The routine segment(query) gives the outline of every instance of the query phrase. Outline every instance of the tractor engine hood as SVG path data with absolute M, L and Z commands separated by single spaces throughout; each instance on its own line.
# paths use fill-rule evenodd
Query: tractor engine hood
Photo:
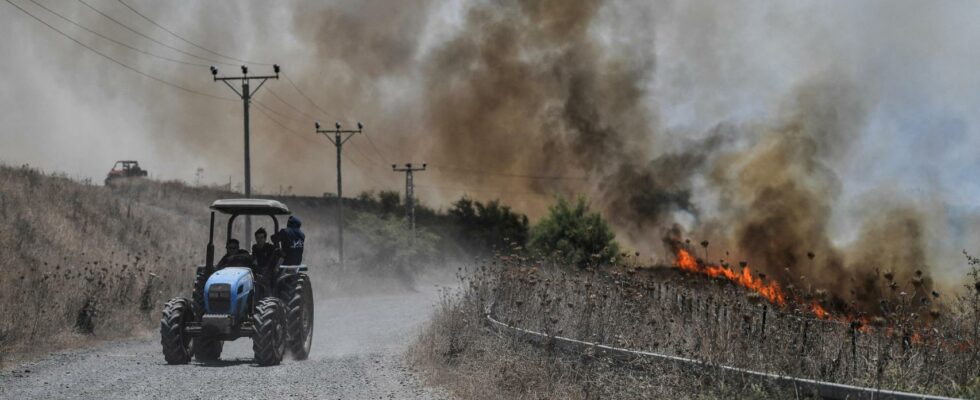
M 253 291 L 253 277 L 250 269 L 242 267 L 228 267 L 217 271 L 210 276 L 206 283 L 204 293 L 206 314 L 225 314 L 239 316 L 247 307 L 248 296 Z

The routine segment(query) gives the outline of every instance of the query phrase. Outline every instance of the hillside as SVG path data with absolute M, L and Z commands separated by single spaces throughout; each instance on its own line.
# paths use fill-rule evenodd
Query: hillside
M 195 266 L 203 262 L 207 239 L 208 205 L 215 199 L 241 196 L 209 188 L 198 188 L 175 182 L 138 181 L 111 187 L 80 182 L 27 167 L 0 167 L 0 237 L 0 282 L 0 358 L 1 362 L 111 338 L 143 333 L 155 329 L 161 304 L 172 296 L 189 294 Z M 317 290 L 326 295 L 400 289 L 411 286 L 413 277 L 426 267 L 447 262 L 446 256 L 434 257 L 437 245 L 441 254 L 453 254 L 450 242 L 432 234 L 426 254 L 405 253 L 390 236 L 406 233 L 399 218 L 385 215 L 369 195 L 344 201 L 349 208 L 346 244 L 348 260 L 344 269 L 336 267 L 336 198 L 292 197 L 281 198 L 302 221 L 308 239 L 304 262 L 311 266 Z M 426 225 L 447 226 L 446 217 L 434 214 L 419 222 L 424 235 Z M 225 235 L 223 218 L 219 217 L 215 234 L 219 256 Z M 253 229 L 272 224 L 266 219 L 255 219 Z M 374 230 L 360 228 L 366 220 Z

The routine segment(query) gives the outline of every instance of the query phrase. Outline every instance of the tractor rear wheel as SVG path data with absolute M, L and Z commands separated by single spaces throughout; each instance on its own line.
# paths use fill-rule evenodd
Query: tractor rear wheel
M 165 359 L 168 364 L 187 364 L 191 358 L 191 338 L 186 332 L 187 323 L 194 319 L 190 301 L 185 298 L 174 298 L 167 302 L 164 306 L 160 323 L 161 342 Z
M 286 318 L 284 304 L 276 297 L 267 297 L 260 300 L 256 306 L 253 315 L 253 324 L 255 331 L 255 335 L 253 339 L 253 349 L 256 362 L 263 366 L 278 365 L 282 360 L 286 346 Z
M 211 362 L 219 360 L 223 347 L 223 341 L 216 339 L 209 339 L 201 337 L 193 338 L 192 346 L 195 360 L 202 362 Z
M 312 287 L 308 277 L 304 274 L 292 281 L 285 289 L 281 297 L 286 304 L 288 348 L 295 360 L 304 360 L 308 358 L 311 348 L 313 335 L 314 309 Z

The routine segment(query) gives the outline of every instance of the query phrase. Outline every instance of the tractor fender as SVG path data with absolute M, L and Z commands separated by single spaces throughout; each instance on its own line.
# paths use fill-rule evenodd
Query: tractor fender
M 304 264 L 299 265 L 289 266 L 283 265 L 279 267 L 279 274 L 276 280 L 276 286 L 278 287 L 285 282 L 294 279 L 298 277 L 308 270 L 307 266 Z
M 254 278 L 250 269 L 242 267 L 227 267 L 213 273 L 208 279 L 205 285 L 204 291 L 205 307 L 208 314 L 227 314 L 238 316 L 249 307 L 248 299 L 253 290 L 254 284 Z

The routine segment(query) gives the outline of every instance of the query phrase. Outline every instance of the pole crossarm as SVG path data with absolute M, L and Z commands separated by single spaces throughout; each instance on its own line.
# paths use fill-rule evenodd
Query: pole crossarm
M 214 77 L 214 81 L 225 81 L 258 80 L 279 79 L 279 75 L 277 73 L 276 75 L 256 76 L 249 76 L 245 75 L 241 76 Z
M 363 126 L 360 123 L 358 124 L 359 128 L 355 130 L 356 129 L 339 129 L 339 122 L 336 129 L 319 129 L 319 123 L 317 123 L 317 128 L 315 132 L 323 135 L 326 137 L 336 146 L 338 145 L 334 138 L 330 137 L 329 134 L 332 134 L 337 137 L 346 134 L 348 135 L 340 140 L 339 145 L 343 145 L 353 136 L 358 133 L 362 133 Z
M 426 171 L 427 164 L 423 163 L 421 167 L 413 167 L 413 163 L 408 163 L 403 167 L 399 167 L 394 164 L 392 165 L 393 171 L 399 172 L 414 171 Z

